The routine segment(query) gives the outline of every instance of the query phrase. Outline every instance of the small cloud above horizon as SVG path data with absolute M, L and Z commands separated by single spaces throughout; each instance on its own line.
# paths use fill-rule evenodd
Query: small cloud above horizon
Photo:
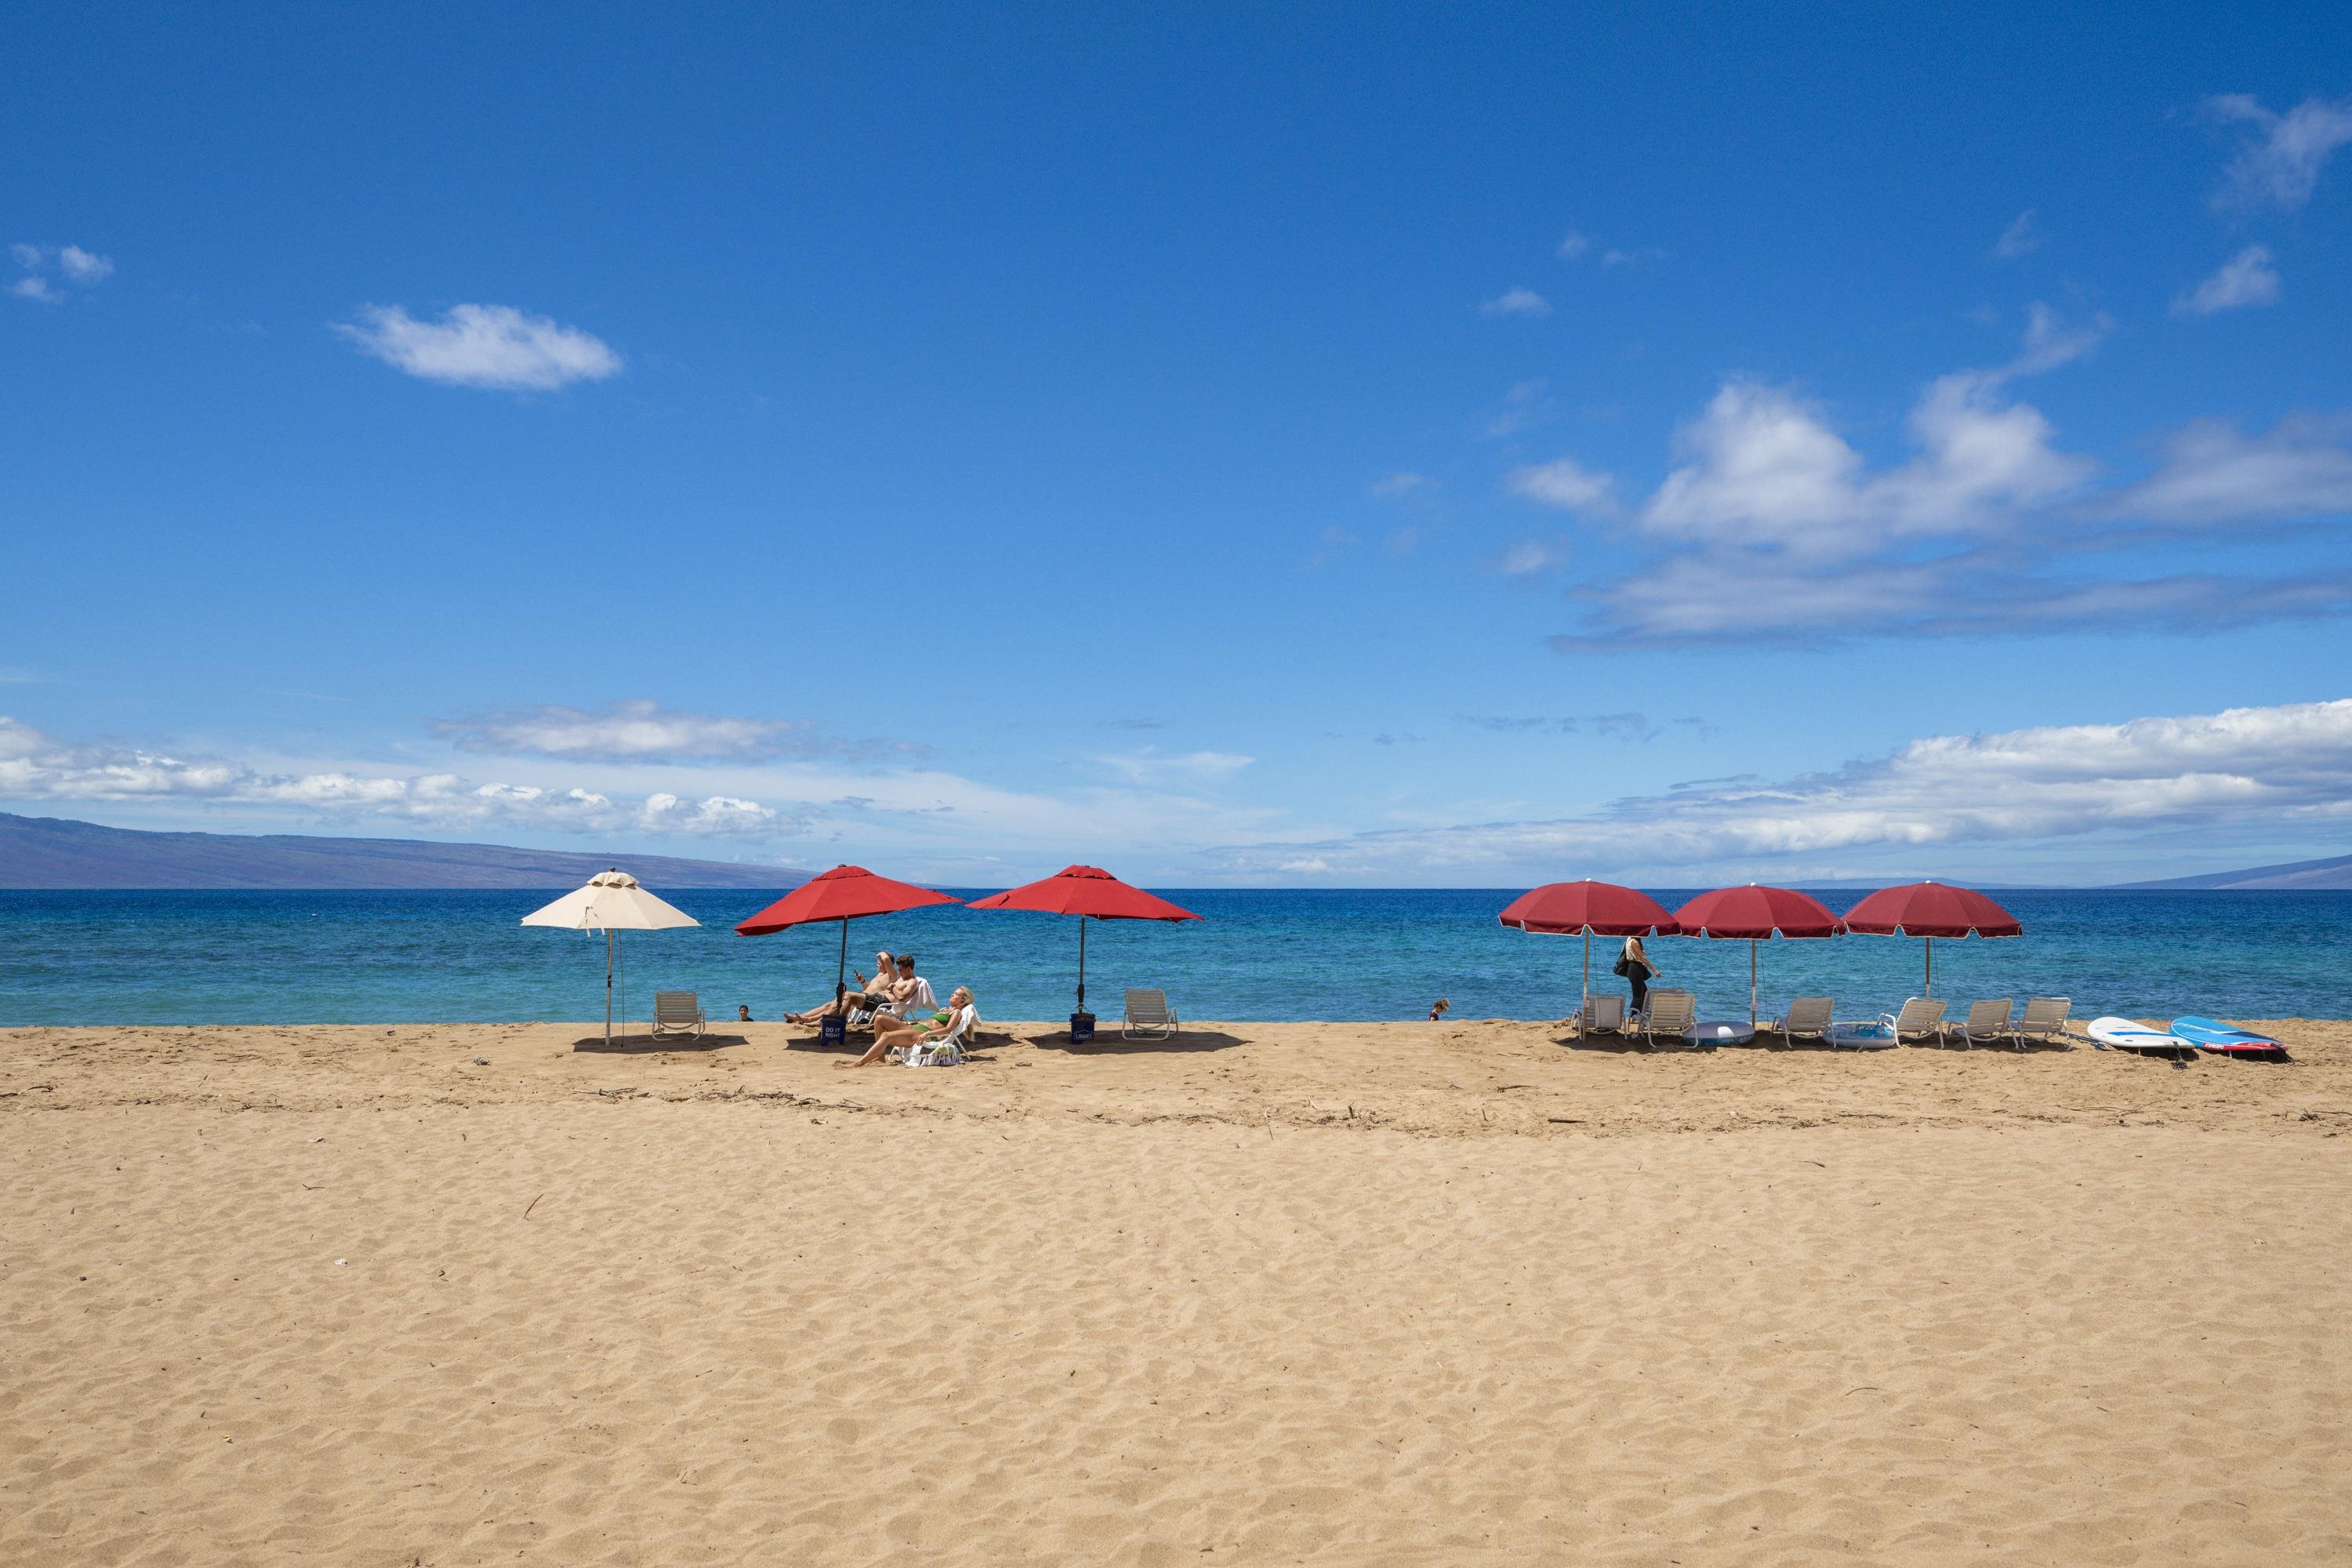
M 1491 317 L 1542 318 L 1551 314 L 1551 305 L 1546 298 L 1533 289 L 1521 286 L 1514 286 L 1494 299 L 1482 302 L 1478 308 L 1480 313 Z
M 508 306 L 461 304 L 453 307 L 437 321 L 419 321 L 399 306 L 362 306 L 356 322 L 333 323 L 333 330 L 370 355 L 414 377 L 441 384 L 494 390 L 552 391 L 579 381 L 606 379 L 623 369 L 622 357 L 596 336 Z
M 2321 174 L 2336 151 L 2352 141 L 2352 97 L 2332 100 L 2313 96 L 2282 115 L 2269 110 L 2250 94 L 2226 94 L 2205 100 L 2206 115 L 2219 122 L 2252 126 L 2257 137 L 2244 145 L 2225 171 L 2223 184 L 2211 199 L 2217 211 L 2242 214 L 2266 207 L 2291 214 L 2309 203 Z
M 812 721 L 756 719 L 682 711 L 646 699 L 612 702 L 593 710 L 552 705 L 497 708 L 433 723 L 432 730 L 460 751 L 499 756 L 538 756 L 576 761 L 690 763 L 840 757 L 877 758 L 928 755 L 928 746 L 878 740 L 846 741 L 826 734 Z
M 2173 300 L 2170 312 L 2177 317 L 2201 318 L 2230 310 L 2265 306 L 2277 302 L 2282 291 L 2280 276 L 2272 264 L 2272 253 L 2266 246 L 2247 246 L 2217 271 Z
M 68 297 L 66 285 L 89 290 L 113 274 L 116 266 L 110 258 L 71 244 L 58 246 L 20 243 L 11 245 L 10 255 L 24 274 L 8 290 L 16 297 L 44 303 L 58 303 Z
M 1995 242 L 1991 253 L 1994 258 L 2004 261 L 2017 259 L 2040 247 L 2044 239 L 2037 225 L 2035 210 L 2029 208 L 2021 212 L 2007 226 Z
M 1586 468 L 1571 458 L 1562 458 L 1546 463 L 1521 467 L 1506 477 L 1505 485 L 1508 492 L 1549 507 L 1591 514 L 1604 514 L 1615 511 L 1613 475 Z

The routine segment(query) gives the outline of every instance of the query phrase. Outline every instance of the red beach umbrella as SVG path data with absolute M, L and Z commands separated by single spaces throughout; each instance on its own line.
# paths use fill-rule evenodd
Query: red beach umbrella
M 1932 995 L 1932 942 L 1936 938 L 1962 939 L 1971 935 L 1989 938 L 2021 936 L 2021 923 L 2000 905 L 1979 892 L 1961 887 L 1924 881 L 1880 889 L 1863 898 L 1844 917 L 1847 929 L 1857 933 L 1906 935 L 1926 940 L 1925 994 Z
M 1772 937 L 1826 938 L 1844 933 L 1845 922 L 1811 897 L 1795 889 L 1753 884 L 1709 890 L 1686 902 L 1674 916 L 1682 935 L 1748 940 L 1751 942 L 1751 1027 L 1757 1014 L 1757 942 Z
M 1591 940 L 1593 934 L 1620 937 L 1676 934 L 1679 929 L 1673 916 L 1648 896 L 1633 889 L 1589 879 L 1549 884 L 1527 891 L 1500 912 L 1499 923 L 1533 934 L 1583 934 L 1583 1009 L 1589 1013 Z
M 957 900 L 937 891 L 880 877 L 860 867 L 842 865 L 817 876 L 735 927 L 739 936 L 766 935 L 799 925 L 837 920 L 842 922 L 841 946 L 836 982 L 836 1001 L 845 990 L 847 921 L 931 905 L 958 903 Z
M 1085 922 L 1088 919 L 1142 919 L 1173 922 L 1203 918 L 1125 882 L 1098 868 L 1073 864 L 1055 876 L 971 901 L 968 907 L 977 910 L 1015 910 L 1077 916 L 1081 919 L 1076 1012 L 1084 1013 Z

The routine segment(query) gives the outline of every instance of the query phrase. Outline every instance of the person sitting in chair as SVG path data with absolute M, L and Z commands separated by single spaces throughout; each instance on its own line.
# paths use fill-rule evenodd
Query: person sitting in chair
M 877 966 L 875 977 L 870 983 L 863 971 L 852 971 L 859 984 L 816 1009 L 784 1015 L 787 1022 L 803 1025 L 818 1022 L 838 1011 L 886 1007 L 896 1000 L 896 983 L 892 955 L 884 950 L 877 954 Z
M 857 1060 L 835 1063 L 837 1068 L 863 1067 L 881 1061 L 894 1047 L 910 1050 L 950 1038 L 966 1039 L 977 1022 L 975 1003 L 970 988 L 959 986 L 950 994 L 948 1008 L 934 1013 L 929 1020 L 920 1025 L 878 1019 L 874 1045 Z

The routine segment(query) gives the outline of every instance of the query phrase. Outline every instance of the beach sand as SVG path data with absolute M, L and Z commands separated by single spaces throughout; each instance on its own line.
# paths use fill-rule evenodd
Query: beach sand
M 959 1069 L 845 1071 L 775 1025 L 727 1027 L 700 1049 L 577 1049 L 579 1025 L 1 1031 L 0 1561 L 8 1563 L 2345 1563 L 2352 1547 L 2352 1024 L 2285 1020 L 2293 1062 L 2149 1060 L 2107 1052 L 1641 1052 L 1577 1048 L 1540 1024 L 1208 1025 L 1172 1043 L 1073 1052 L 1019 1025 Z

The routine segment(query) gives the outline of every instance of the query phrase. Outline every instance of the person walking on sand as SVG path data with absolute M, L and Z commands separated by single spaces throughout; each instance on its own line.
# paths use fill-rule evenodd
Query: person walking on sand
M 1628 980 L 1632 990 L 1631 1012 L 1644 1015 L 1650 981 L 1657 976 L 1648 961 L 1642 940 L 1636 936 L 1625 939 L 1622 956 L 1614 971 Z

